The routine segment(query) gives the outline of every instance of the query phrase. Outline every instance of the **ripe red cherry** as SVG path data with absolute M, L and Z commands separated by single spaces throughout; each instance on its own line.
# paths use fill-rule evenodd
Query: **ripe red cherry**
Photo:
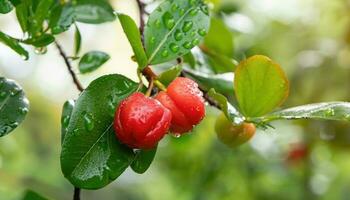
M 163 137 L 167 132 L 169 128 L 172 116 L 170 111 L 162 105 L 156 100 L 145 96 L 144 94 L 138 92 L 133 94 L 121 102 L 116 112 L 114 122 L 114 127 L 116 134 L 117 138 L 123 143 L 132 148 L 145 149 L 151 149 L 157 145 L 157 144 Z
M 197 83 L 190 79 L 186 78 L 178 77 L 168 87 L 166 92 L 160 92 L 156 97 L 157 100 L 161 102 L 164 106 L 170 110 L 172 114 L 172 120 L 170 128 L 170 131 L 176 134 L 180 134 L 191 131 L 194 125 L 196 125 L 204 118 L 205 114 L 205 106 L 203 97 L 203 93 L 199 89 Z

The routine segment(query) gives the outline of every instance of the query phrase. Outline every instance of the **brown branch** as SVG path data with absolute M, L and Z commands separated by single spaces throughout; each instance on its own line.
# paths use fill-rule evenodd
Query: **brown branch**
M 74 71 L 73 72 L 73 68 L 70 62 L 68 57 L 61 46 L 56 40 L 55 43 L 55 44 L 60 53 L 61 57 L 63 58 L 67 68 L 72 78 L 74 83 L 79 91 L 82 92 L 84 89 L 80 82 L 79 81 Z
M 81 189 L 76 187 L 74 187 L 74 193 L 73 200 L 80 200 L 80 195 Z
M 139 16 L 140 24 L 139 28 L 141 36 L 142 43 L 144 43 L 144 38 L 143 36 L 145 23 L 144 18 L 145 14 L 146 16 L 145 8 L 145 4 L 140 0 L 136 0 L 139 10 Z

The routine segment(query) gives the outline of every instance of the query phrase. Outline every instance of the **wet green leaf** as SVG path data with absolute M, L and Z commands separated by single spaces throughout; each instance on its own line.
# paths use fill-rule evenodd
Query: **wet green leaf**
M 29 109 L 29 102 L 24 93 L 22 89 L 15 81 L 1 77 L 0 78 L 0 137 L 6 135 L 15 129 L 24 119 Z
M 135 23 L 133 19 L 126 15 L 122 14 L 118 14 L 118 17 L 124 31 L 130 43 L 136 58 L 138 65 L 141 70 L 145 68 L 147 65 L 147 57 L 142 44 L 140 32 Z
M 209 49 L 217 54 L 223 55 L 229 57 L 227 58 L 232 58 L 234 54 L 234 51 L 233 34 L 222 20 L 223 19 L 216 18 L 212 18 L 211 21 L 209 31 L 207 35 L 205 36 L 204 40 L 204 44 L 207 49 Z
M 75 103 L 75 101 L 73 100 L 69 100 L 65 102 L 62 109 L 61 120 L 61 144 L 63 144 L 64 138 L 68 130 L 68 127 L 71 117 Z
M 24 41 L 23 42 L 23 43 L 30 44 L 36 47 L 44 47 L 50 44 L 55 41 L 55 39 L 52 35 L 48 34 L 43 34 L 39 36 L 34 38 L 28 39 Z
M 8 12 L 12 11 L 13 7 L 12 3 L 8 0 L 0 0 L 0 13 L 3 14 L 10 13 Z
M 80 22 L 92 24 L 98 24 L 113 21 L 115 20 L 114 10 L 108 2 L 109 1 L 99 0 L 77 0 L 75 5 L 74 6 L 76 20 Z
M 79 63 L 79 71 L 82 73 L 86 73 L 91 72 L 97 69 L 110 59 L 110 56 L 107 54 L 103 52 L 99 51 L 92 51 L 85 54 L 84 54 Z
M 26 2 L 23 2 L 16 6 L 16 16 L 19 23 L 23 32 L 27 32 L 29 28 L 30 25 L 28 21 L 29 17 L 29 15 L 28 6 Z
M 121 144 L 117 141 L 113 127 L 113 121 L 116 108 L 121 101 L 136 91 L 138 84 L 121 75 L 114 74 L 103 76 L 95 80 L 82 92 L 75 105 L 69 122 L 68 129 L 63 142 L 61 156 L 61 165 L 62 171 L 65 176 L 71 183 L 77 187 L 87 189 L 97 189 L 105 186 L 117 178 L 131 163 L 134 159 L 134 154 L 132 150 Z
M 258 118 L 257 117 L 258 121 L 269 122 L 269 121 L 285 119 L 310 119 L 327 120 L 350 121 L 350 102 L 326 102 L 324 103 L 318 103 L 306 105 L 290 108 L 272 113 L 262 117 Z
M 225 115 L 231 122 L 235 124 L 239 124 L 243 122 L 245 119 L 239 112 L 235 107 L 230 104 L 225 96 L 221 94 L 216 92 L 215 89 L 210 89 L 208 93 L 208 96 L 215 100 L 219 105 L 219 106 Z
M 58 34 L 65 31 L 69 29 L 69 27 L 73 24 L 75 20 L 74 9 L 72 5 L 68 4 L 61 6 L 63 5 L 58 4 L 52 11 L 51 15 L 50 16 L 49 26 L 51 29 L 52 34 Z
M 213 51 L 208 49 L 208 50 L 205 51 L 204 57 L 206 61 L 214 72 L 216 73 L 220 73 L 233 72 L 236 68 L 238 64 L 235 60 L 224 55 L 216 53 Z
M 193 47 L 198 45 L 206 34 L 208 32 L 210 20 L 208 8 L 206 4 L 201 0 L 179 0 L 175 1 L 167 0 L 162 3 L 159 6 L 156 10 L 151 13 L 145 29 L 145 42 L 146 52 L 148 59 L 148 63 L 153 64 L 157 64 L 172 60 L 188 53 Z
M 23 200 L 49 200 L 36 192 L 31 190 L 27 190 L 24 195 L 22 199 Z
M 158 80 L 166 86 L 167 86 L 177 77 L 181 74 L 182 69 L 181 65 L 177 65 L 173 67 L 166 71 L 162 73 L 158 76 Z
M 29 58 L 29 54 L 28 53 L 19 43 L 17 39 L 10 37 L 12 36 L 7 35 L 4 33 L 0 31 L 0 42 L 1 42 L 12 49 L 13 50 L 17 53 L 25 60 L 27 60 Z
M 74 52 L 75 54 L 73 55 L 78 56 L 79 53 L 81 48 L 81 34 L 79 29 L 77 25 L 75 26 L 76 30 L 75 28 L 74 43 Z
M 34 30 L 31 31 L 34 33 L 40 31 L 43 27 L 43 23 L 46 18 L 47 18 L 49 14 L 49 10 L 52 5 L 54 2 L 54 0 L 41 0 L 37 6 L 35 12 L 34 17 L 32 22 Z
M 135 159 L 132 163 L 131 166 L 134 172 L 141 174 L 145 173 L 150 166 L 153 161 L 157 151 L 157 146 L 156 148 L 149 150 L 139 150 L 136 152 Z
M 259 117 L 270 112 L 282 104 L 288 96 L 289 92 L 289 82 L 284 72 L 280 66 L 267 57 L 258 55 L 249 58 L 240 63 L 235 72 L 235 77 L 234 86 L 238 103 L 241 111 L 245 117 Z
M 192 79 L 196 80 L 196 81 L 203 89 L 208 91 L 209 89 L 213 88 L 220 93 L 221 93 L 229 95 L 233 95 L 234 93 L 233 83 L 234 77 L 234 73 L 227 73 L 214 75 L 198 71 L 192 70 L 187 69 L 186 72 Z

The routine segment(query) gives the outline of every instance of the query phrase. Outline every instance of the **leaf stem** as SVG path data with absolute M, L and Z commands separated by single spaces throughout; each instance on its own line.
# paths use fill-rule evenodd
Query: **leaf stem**
M 82 92 L 84 89 L 77 77 L 69 60 L 69 58 L 64 51 L 60 44 L 56 41 L 55 40 L 55 44 L 57 48 L 58 49 L 61 56 L 63 58 L 67 68 L 72 78 L 75 85 L 80 92 Z

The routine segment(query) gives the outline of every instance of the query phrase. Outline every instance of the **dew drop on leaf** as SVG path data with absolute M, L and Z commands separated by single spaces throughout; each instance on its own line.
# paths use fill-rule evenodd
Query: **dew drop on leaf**
M 198 33 L 200 36 L 205 36 L 206 34 L 206 30 L 204 29 L 200 29 L 199 28 Z
M 195 5 L 197 0 L 189 0 L 189 4 L 192 6 L 194 6 Z
M 4 91 L 0 93 L 0 98 L 3 98 L 8 94 Z
M 192 43 L 190 42 L 185 42 L 183 45 L 183 47 L 187 49 L 191 49 L 192 47 Z
M 331 108 L 330 108 L 326 110 L 325 113 L 325 114 L 327 117 L 334 116 L 335 113 L 333 109 Z
M 190 29 L 191 31 L 191 29 L 193 26 L 193 22 L 189 21 L 186 21 L 183 26 L 182 29 L 183 32 L 188 32 Z
M 20 88 L 19 88 L 15 87 L 17 88 L 13 88 L 10 93 L 11 96 L 15 96 L 20 93 L 21 89 L 20 91 Z
M 155 26 L 159 28 L 160 28 L 161 24 L 161 22 L 158 18 L 155 22 Z
M 156 38 L 152 36 L 150 40 L 151 44 L 154 44 L 156 39 Z
M 194 9 L 190 11 L 190 15 L 192 16 L 196 16 L 198 12 L 198 9 Z
M 170 48 L 172 52 L 177 53 L 178 52 L 180 48 L 177 44 L 173 43 L 171 45 L 170 43 Z
M 202 12 L 206 14 L 207 15 L 209 15 L 209 10 L 207 6 L 201 6 L 201 8 Z
M 175 40 L 178 41 L 182 40 L 184 35 L 183 34 L 180 30 L 176 30 L 175 34 L 174 35 Z
M 24 108 L 19 108 L 19 112 L 23 115 L 27 114 L 28 112 L 28 108 L 22 107 Z
M 166 28 L 171 29 L 175 26 L 175 21 L 172 15 L 168 12 L 166 12 L 163 16 L 162 18 L 164 23 L 166 27 Z
M 164 50 L 164 52 L 163 50 L 161 54 L 162 56 L 163 57 L 167 57 L 169 53 L 168 50 Z
M 195 46 L 199 44 L 200 42 L 201 41 L 197 38 L 192 41 L 192 45 Z
M 171 8 L 171 9 L 174 13 L 179 7 L 178 4 L 174 3 Z
M 185 9 L 181 8 L 179 11 L 180 16 L 184 15 L 185 11 Z
M 93 127 L 94 129 L 94 124 L 92 118 L 92 116 L 90 114 L 86 113 L 85 113 L 83 117 L 84 121 L 85 127 L 88 131 L 92 131 Z

